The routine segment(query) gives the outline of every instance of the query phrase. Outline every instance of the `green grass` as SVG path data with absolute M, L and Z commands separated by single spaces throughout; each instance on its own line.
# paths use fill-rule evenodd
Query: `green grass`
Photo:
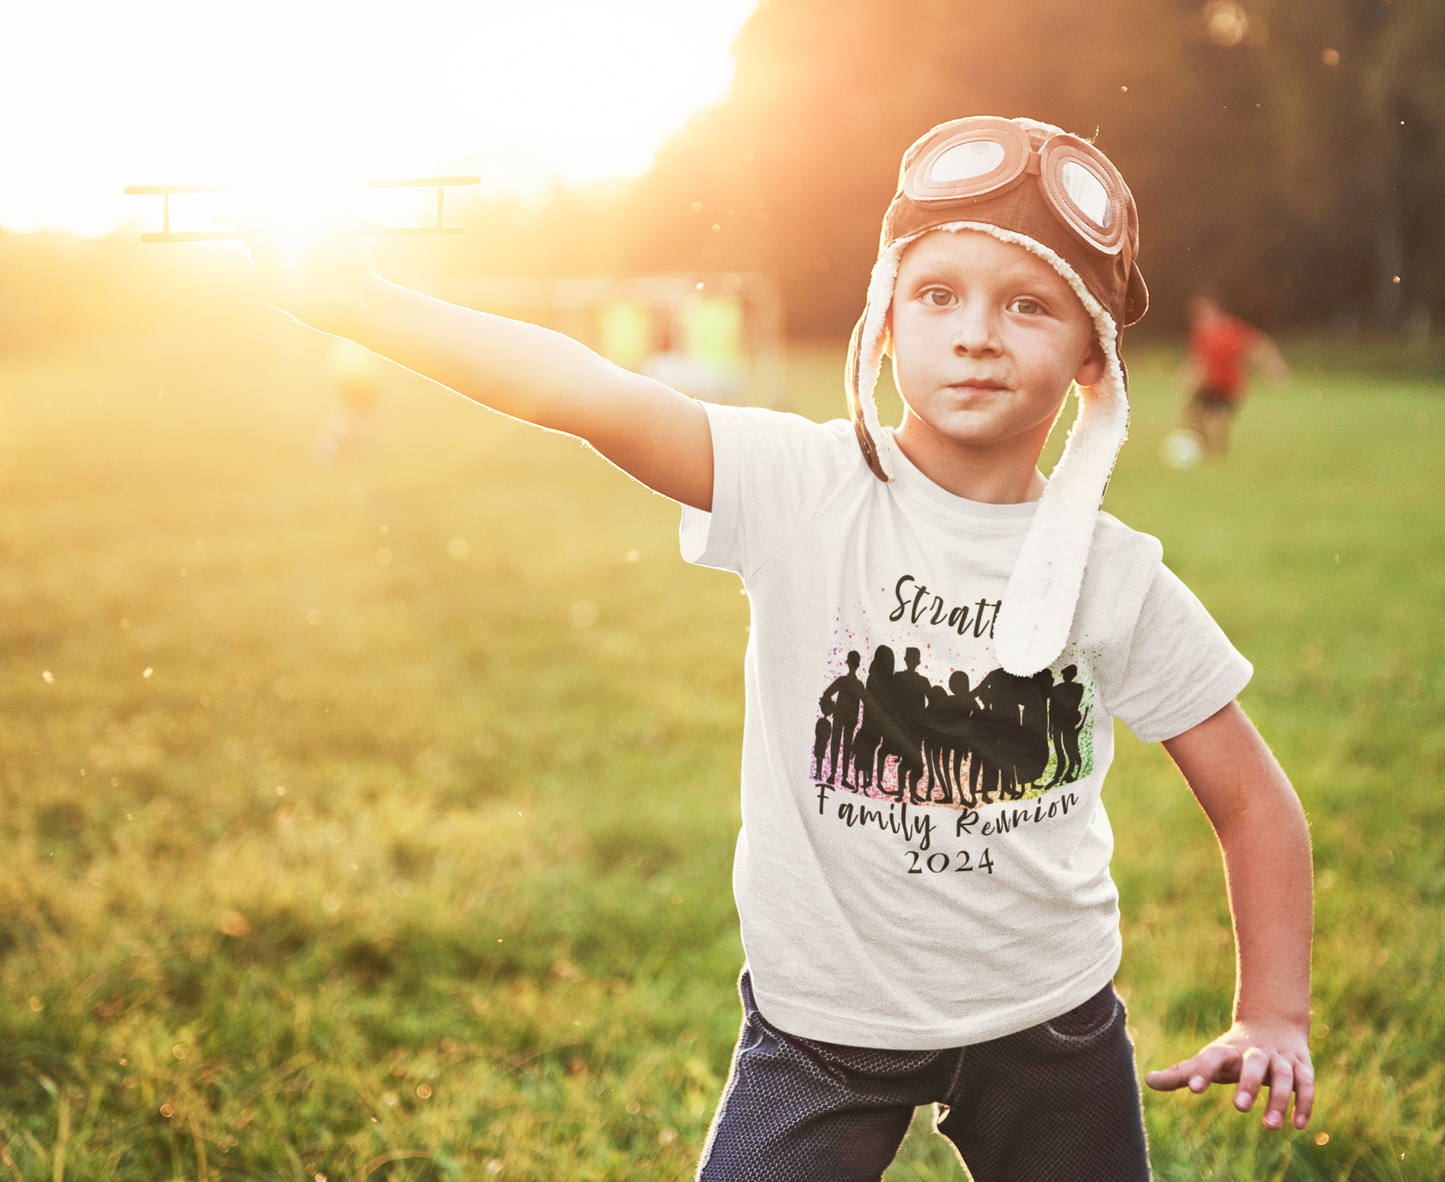
M 730 894 L 747 610 L 734 579 L 686 566 L 676 554 L 676 511 L 569 442 L 502 420 L 400 371 L 388 372 L 375 459 L 318 470 L 307 455 L 329 402 L 319 339 L 263 313 L 195 334 L 87 342 L 9 358 L 0 370 L 0 1179 L 688 1179 L 725 1074 L 739 1016 L 732 984 L 742 958 Z M 1320 886 L 1315 986 L 1320 1104 L 1308 1133 L 1267 1135 L 1220 1097 L 1145 1096 L 1155 1169 L 1161 1179 L 1434 1179 L 1442 1175 L 1445 883 L 1441 716 L 1445 713 L 1445 530 L 1441 524 L 1445 386 L 1422 377 L 1375 378 L 1344 354 L 1298 347 L 1296 382 L 1248 403 L 1228 463 L 1176 473 L 1159 461 L 1159 439 L 1175 423 L 1167 351 L 1133 356 L 1134 433 L 1109 492 L 1109 509 L 1165 541 L 1166 555 L 1257 666 L 1244 700 L 1294 779 L 1313 824 Z M 1127 950 L 1121 977 L 1142 1064 L 1175 1062 L 1226 1021 L 1234 972 L 1218 857 L 1205 822 L 1164 756 L 1122 734 L 1109 788 Z M 830 416 L 841 406 L 841 352 L 797 351 L 790 364 L 799 410 Z M 920 1120 L 888 1179 L 961 1179 L 963 1170 Z

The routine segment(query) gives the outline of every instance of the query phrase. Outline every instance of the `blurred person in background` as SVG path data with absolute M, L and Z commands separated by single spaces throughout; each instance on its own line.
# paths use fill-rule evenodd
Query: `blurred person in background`
M 336 338 L 328 350 L 326 362 L 327 372 L 336 392 L 336 404 L 327 417 L 313 447 L 312 456 L 317 465 L 326 466 L 343 459 L 366 460 L 374 454 L 376 439 L 375 419 L 379 398 L 380 380 L 376 355 L 352 341 Z
M 1181 381 L 1189 392 L 1184 408 L 1184 425 L 1199 437 L 1205 456 L 1222 457 L 1227 454 L 1234 415 L 1248 392 L 1251 367 L 1256 367 L 1274 382 L 1287 382 L 1291 371 L 1276 346 L 1267 335 L 1242 320 L 1227 314 L 1213 298 L 1198 294 L 1189 300 L 1186 311 L 1189 324 L 1189 352 L 1181 372 Z

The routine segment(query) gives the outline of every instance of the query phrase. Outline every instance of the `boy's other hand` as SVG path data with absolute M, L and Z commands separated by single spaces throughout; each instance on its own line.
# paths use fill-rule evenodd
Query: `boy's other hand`
M 264 298 L 308 326 L 337 335 L 347 335 L 347 328 L 366 302 L 368 291 L 378 279 L 370 270 L 354 224 L 335 215 L 321 215 L 300 219 L 286 219 L 262 213 L 243 219 L 238 229 L 251 257 Z
M 1263 1120 L 1265 1129 L 1277 1130 L 1284 1127 L 1292 1092 L 1295 1098 L 1293 1124 L 1298 1130 L 1307 1126 L 1314 1102 L 1314 1075 L 1306 1032 L 1289 1022 L 1236 1021 L 1230 1030 L 1189 1059 L 1165 1069 L 1148 1073 L 1144 1080 L 1153 1090 L 1168 1091 L 1187 1086 L 1194 1093 L 1203 1093 L 1212 1083 L 1237 1084 L 1234 1105 L 1240 1112 L 1250 1112 L 1262 1087 L 1270 1089 Z

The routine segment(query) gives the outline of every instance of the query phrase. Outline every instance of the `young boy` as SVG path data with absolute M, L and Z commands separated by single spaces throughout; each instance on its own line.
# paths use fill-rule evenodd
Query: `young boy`
M 748 962 L 740 979 L 745 1025 L 698 1173 L 703 1180 L 880 1179 L 919 1104 L 937 1105 L 937 1123 L 978 1181 L 1148 1178 L 1138 1087 L 1123 1006 L 1110 985 L 1121 951 L 1109 825 L 1100 798 L 1116 717 L 1168 750 L 1211 820 L 1223 850 L 1239 955 L 1233 1026 L 1192 1058 L 1146 1077 L 1159 1090 L 1233 1082 L 1242 1112 L 1266 1085 L 1265 1127 L 1306 1126 L 1314 1096 L 1308 1045 L 1311 864 L 1305 818 L 1287 779 L 1234 700 L 1252 670 L 1162 560 L 1159 544 L 1098 511 L 1128 417 L 1118 332 L 1145 312 L 1133 198 L 1110 162 L 1090 144 L 1042 123 L 978 117 L 936 127 L 908 151 L 848 363 L 849 424 L 695 402 L 543 329 L 454 307 L 378 280 L 341 240 L 288 264 L 259 241 L 253 251 L 267 297 L 311 326 L 349 338 L 501 412 L 582 438 L 627 473 L 683 505 L 682 548 L 688 560 L 740 573 L 752 602 L 739 838 L 733 879 Z M 1063 458 L 1047 482 L 1036 461 L 1067 394 L 1077 387 L 1082 405 Z M 906 407 L 899 428 L 880 426 L 872 391 L 887 351 Z

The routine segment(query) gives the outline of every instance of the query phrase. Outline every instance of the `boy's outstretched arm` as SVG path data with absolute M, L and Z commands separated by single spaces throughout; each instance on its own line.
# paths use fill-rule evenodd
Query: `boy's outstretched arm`
M 460 307 L 387 282 L 371 272 L 354 237 L 321 235 L 302 243 L 285 243 L 255 225 L 244 231 L 265 298 L 310 327 L 348 339 L 501 413 L 581 438 L 609 460 L 655 491 L 694 508 L 711 509 L 713 462 L 710 429 L 703 405 L 652 379 L 619 368 L 572 339 L 541 327 Z
M 1310 1019 L 1310 951 L 1313 923 L 1312 865 L 1307 824 L 1297 797 L 1272 753 L 1237 703 L 1232 703 L 1207 720 L 1164 744 L 1209 818 L 1222 848 L 1237 951 L 1237 973 L 1233 1027 L 1188 1060 L 1145 1076 L 1147 1085 L 1159 1091 L 1187 1086 L 1197 1094 L 1213 1083 L 1238 1083 L 1234 1100 L 1237 1109 L 1249 1112 L 1262 1085 L 1271 1090 L 1264 1117 L 1265 1128 L 1283 1128 L 1293 1091 L 1295 1128 L 1304 1128 L 1314 1101 L 1314 1073 L 1308 1047 Z

